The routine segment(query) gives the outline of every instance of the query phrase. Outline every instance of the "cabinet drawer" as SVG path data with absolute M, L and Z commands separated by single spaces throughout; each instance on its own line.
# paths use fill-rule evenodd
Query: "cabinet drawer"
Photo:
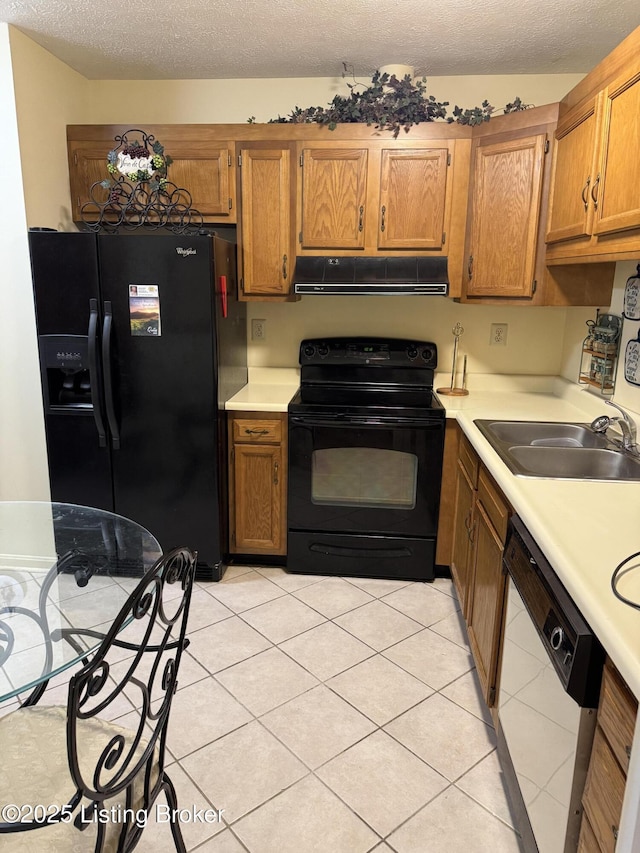
M 459 453 L 459 458 L 460 462 L 464 468 L 474 489 L 476 488 L 478 481 L 479 463 L 479 459 L 475 451 L 465 435 L 462 432 L 460 436 Z
M 282 439 L 282 421 L 270 419 L 240 419 L 234 418 L 232 434 L 234 443 L 280 443 Z
M 629 757 L 634 734 L 638 703 L 611 662 L 607 661 L 603 674 L 598 720 L 613 752 L 625 773 L 628 771 Z
M 599 726 L 597 726 L 595 735 L 583 800 L 584 809 L 600 847 L 603 853 L 614 853 L 625 787 L 625 777 Z
M 507 524 L 509 516 L 509 508 L 503 499 L 501 494 L 494 484 L 485 470 L 481 468 L 479 473 L 478 484 L 478 501 L 481 502 L 487 515 L 491 521 L 499 538 L 502 543 L 506 541 Z

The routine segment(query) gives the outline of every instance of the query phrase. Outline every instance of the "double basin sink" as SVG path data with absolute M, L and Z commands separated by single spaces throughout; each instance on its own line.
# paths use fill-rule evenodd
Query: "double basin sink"
M 640 482 L 640 457 L 622 449 L 603 434 L 594 432 L 587 423 L 516 421 L 477 419 L 474 423 L 508 467 L 516 476 L 579 480 L 603 480 Z

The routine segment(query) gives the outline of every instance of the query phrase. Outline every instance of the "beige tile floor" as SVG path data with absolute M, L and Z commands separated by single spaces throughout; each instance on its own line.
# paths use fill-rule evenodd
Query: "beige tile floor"
M 222 822 L 182 820 L 187 849 L 207 853 L 356 853 L 392 851 L 399 853 L 516 853 L 519 849 L 501 779 L 491 719 L 484 709 L 452 582 L 439 578 L 432 584 L 363 579 L 326 578 L 288 574 L 277 568 L 231 567 L 220 584 L 197 584 L 188 626 L 191 643 L 184 659 L 169 732 L 170 770 L 183 810 L 212 808 L 221 811 Z M 139 849 L 162 853 L 173 849 L 167 825 L 148 825 Z
M 194 591 L 189 622 L 190 645 L 183 658 L 169 729 L 170 771 L 184 815 L 181 823 L 188 850 L 204 853 L 441 853 L 517 853 L 519 847 L 502 784 L 491 720 L 483 705 L 454 589 L 446 578 L 427 584 L 383 580 L 328 578 L 288 574 L 278 568 L 230 567 L 222 583 L 198 583 Z M 148 825 L 137 850 L 158 853 L 174 850 L 168 825 L 157 820 Z M 207 820 L 194 818 L 194 810 L 210 810 Z M 120 719 L 126 724 L 126 706 Z

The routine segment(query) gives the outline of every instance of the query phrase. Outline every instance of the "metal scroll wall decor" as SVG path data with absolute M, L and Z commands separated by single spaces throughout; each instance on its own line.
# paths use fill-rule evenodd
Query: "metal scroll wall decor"
M 165 152 L 164 147 L 154 136 L 139 129 L 131 129 L 115 138 L 116 146 L 108 152 L 106 162 L 108 177 L 92 184 L 89 190 L 90 199 L 81 208 L 81 220 L 88 230 L 114 232 L 122 228 L 131 229 L 140 227 L 167 228 L 176 233 L 195 233 L 203 227 L 203 216 L 192 204 L 192 197 L 188 190 L 169 181 L 167 176 L 172 160 Z

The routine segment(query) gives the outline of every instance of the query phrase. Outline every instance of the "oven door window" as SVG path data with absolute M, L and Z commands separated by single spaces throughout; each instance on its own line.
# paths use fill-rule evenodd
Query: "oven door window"
M 291 418 L 289 424 L 289 464 L 287 516 L 290 529 L 423 537 L 435 536 L 437 528 L 444 432 L 444 423 L 340 423 Z
M 415 454 L 393 450 L 369 447 L 338 447 L 315 450 L 312 455 L 311 498 L 313 505 L 347 506 L 409 510 L 415 508 L 418 476 L 418 458 Z

